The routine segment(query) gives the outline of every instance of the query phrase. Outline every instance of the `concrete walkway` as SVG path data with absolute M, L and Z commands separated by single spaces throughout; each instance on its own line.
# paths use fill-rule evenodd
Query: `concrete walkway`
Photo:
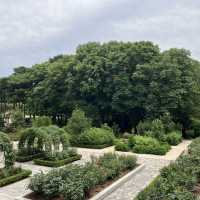
M 172 161 L 176 160 L 183 151 L 187 149 L 187 147 L 190 143 L 190 141 L 184 141 L 177 146 L 173 147 L 165 156 L 161 156 L 142 154 L 136 154 L 129 152 L 117 152 L 118 154 L 135 155 L 137 156 L 139 164 L 145 164 L 145 167 L 136 175 L 132 179 L 125 183 L 121 187 L 104 199 L 107 200 L 133 200 L 134 197 L 137 196 L 138 192 L 142 190 L 159 174 L 159 170 L 165 166 L 166 166 Z M 0 189 L 0 200 L 14 200 L 18 197 L 23 196 L 30 192 L 27 187 L 29 183 L 29 178 L 26 179 L 1 188 Z M 114 147 L 110 147 L 100 150 L 89 149 L 83 148 L 78 148 L 78 153 L 82 154 L 82 159 L 73 163 L 75 164 L 83 164 L 88 161 L 89 161 L 91 156 L 99 156 L 105 153 L 110 152 L 115 152 Z M 25 169 L 31 169 L 33 175 L 41 171 L 45 172 L 45 173 L 52 169 L 52 168 L 35 165 L 31 162 L 27 162 L 25 163 L 16 163 L 17 166 L 20 166 Z M 2 156 L 0 156 L 1 161 Z

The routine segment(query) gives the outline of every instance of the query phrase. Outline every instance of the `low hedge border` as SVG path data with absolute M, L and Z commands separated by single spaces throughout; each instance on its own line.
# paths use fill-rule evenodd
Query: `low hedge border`
M 34 159 L 34 163 L 38 165 L 52 167 L 59 167 L 70 163 L 74 161 L 80 160 L 82 156 L 83 155 L 79 155 L 78 153 L 78 155 L 71 157 L 67 158 L 67 159 L 55 161 L 51 161 L 45 160 L 41 158 L 39 159 Z
M 7 185 L 18 181 L 26 178 L 32 173 L 31 170 L 27 170 L 23 169 L 22 170 L 20 173 L 4 178 L 0 180 L 0 187 L 6 186 Z
M 76 145 L 73 146 L 75 147 L 83 148 L 96 149 L 102 149 L 112 146 L 112 144 L 108 144 L 94 145 L 80 144 Z
M 34 160 L 32 159 L 41 158 L 43 155 L 43 153 L 39 153 L 37 154 L 26 156 L 22 156 L 16 155 L 16 161 L 19 162 L 26 162 Z

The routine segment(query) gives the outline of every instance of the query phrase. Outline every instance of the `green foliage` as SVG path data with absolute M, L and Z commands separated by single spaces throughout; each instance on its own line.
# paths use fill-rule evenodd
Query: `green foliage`
M 117 177 L 126 170 L 130 170 L 136 167 L 136 158 L 133 156 L 118 156 L 114 154 L 106 154 L 98 158 L 93 158 L 92 162 L 88 163 L 85 165 L 68 165 L 67 167 L 58 169 L 56 170 L 52 170 L 46 174 L 42 173 L 34 175 L 31 179 L 29 186 L 30 189 L 46 198 L 50 199 L 53 197 L 59 197 L 61 194 L 65 200 L 83 200 L 87 198 L 90 190 L 99 184 L 105 183 L 108 179 Z
M 112 145 L 114 141 L 115 137 L 113 132 L 112 129 L 104 128 L 106 127 L 100 128 L 96 128 L 94 127 L 89 129 L 84 132 L 79 136 L 78 141 L 79 144 L 88 145 L 104 145 L 104 144 L 108 145 Z
M 53 155 L 54 153 L 59 151 L 59 145 L 62 144 L 63 151 L 68 149 L 69 145 L 69 137 L 67 133 L 62 129 L 56 126 L 51 125 L 51 126 L 38 127 L 34 127 L 23 130 L 18 146 L 19 151 L 17 154 L 18 157 L 23 157 L 24 160 L 28 159 L 33 158 L 35 154 L 42 153 L 50 155 Z M 51 147 L 54 146 L 54 149 Z
M 33 121 L 33 126 L 36 127 L 41 127 L 48 126 L 52 125 L 52 121 L 50 117 L 46 116 L 42 116 L 35 118 Z
M 66 130 L 69 133 L 73 135 L 78 135 L 85 131 L 91 127 L 91 120 L 86 117 L 84 112 L 83 111 L 79 109 L 75 109 L 72 113 L 72 114 L 71 118 L 69 118 L 67 123 Z
M 167 167 L 161 170 L 161 175 L 152 182 L 144 191 L 140 192 L 137 198 L 135 199 L 140 200 L 153 200 L 151 199 L 162 200 L 164 199 L 169 200 L 175 200 L 173 199 L 182 200 L 197 200 L 197 196 L 193 193 L 194 186 L 199 182 L 200 164 L 200 159 L 199 155 L 200 151 L 200 138 L 196 138 L 189 147 L 189 154 L 187 155 L 183 155 L 174 163 L 172 163 Z
M 3 114 L 0 113 L 0 132 L 4 127 L 5 126 Z
M 80 45 L 74 55 L 62 55 L 40 64 L 35 65 L 31 68 L 21 67 L 17 68 L 13 74 L 9 77 L 0 79 L 0 99 L 6 99 L 14 104 L 24 104 L 27 112 L 33 115 L 40 116 L 47 114 L 55 119 L 59 119 L 62 117 L 64 122 L 68 118 L 73 109 L 77 106 L 84 109 L 90 118 L 96 118 L 96 126 L 105 122 L 112 124 L 116 123 L 124 131 L 136 126 L 140 120 L 147 118 L 154 119 L 159 117 L 169 111 L 174 120 L 182 124 L 186 129 L 190 126 L 189 117 L 199 116 L 199 107 L 200 93 L 199 95 L 200 66 L 199 62 L 190 57 L 190 53 L 184 49 L 170 49 L 161 53 L 158 46 L 148 41 L 142 41 L 140 42 L 125 42 L 91 43 Z M 80 134 L 79 130 L 75 132 Z
M 62 155 L 59 155 L 59 158 L 55 157 L 43 157 L 36 159 L 34 159 L 34 163 L 38 165 L 52 167 L 60 167 L 64 165 L 68 164 L 81 159 L 81 155 L 77 155 L 79 154 L 71 156 L 67 155 L 66 157 Z
M 23 113 L 19 110 L 13 110 L 11 113 L 11 123 L 12 127 L 16 128 L 23 127 L 25 123 L 24 117 Z
M 1 169 L 0 172 L 0 187 L 2 187 L 7 185 L 18 181 L 28 177 L 32 172 L 30 170 L 26 170 L 19 168 L 12 168 L 8 169 Z
M 150 120 L 146 120 L 144 121 L 140 121 L 138 125 L 137 126 L 137 134 L 142 135 L 143 135 L 147 132 L 152 130 L 151 129 L 152 124 Z
M 137 153 L 152 154 L 159 155 L 163 155 L 167 152 L 169 151 L 170 147 L 168 144 L 160 142 L 156 139 L 151 137 L 145 136 L 133 136 L 129 138 L 129 145 L 133 152 Z
M 160 141 L 165 141 L 165 133 L 164 126 L 161 120 L 160 119 L 157 119 L 153 120 L 151 125 L 152 137 L 153 137 L 159 140 Z
M 194 137 L 199 137 L 200 135 L 200 119 L 194 118 L 192 118 L 191 122 L 192 120 L 191 124 L 191 128 L 194 132 L 193 138 Z
M 115 142 L 115 150 L 119 151 L 123 151 L 126 152 L 130 150 L 128 143 L 129 142 L 127 142 L 123 140 L 118 140 L 116 141 Z
M 165 133 L 168 133 L 176 130 L 177 128 L 177 126 L 174 121 L 173 121 L 171 116 L 169 112 L 165 112 L 160 118 L 161 122 L 162 121 L 165 131 Z
M 168 144 L 173 145 L 178 145 L 182 140 L 182 134 L 180 132 L 176 132 L 174 131 L 172 132 L 168 134 L 167 134 L 166 138 L 166 142 L 168 142 Z
M 4 167 L 8 169 L 13 167 L 14 165 L 15 159 L 15 155 L 13 151 L 12 145 L 8 136 L 6 136 L 8 135 L 2 132 L 0 132 L 0 151 L 3 151 L 4 155 L 4 161 L 5 165 L 4 163 L 5 166 Z

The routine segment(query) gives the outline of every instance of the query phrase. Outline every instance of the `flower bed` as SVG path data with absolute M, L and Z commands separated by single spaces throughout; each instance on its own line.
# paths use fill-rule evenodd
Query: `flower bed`
M 5 168 L 0 170 L 0 187 L 2 187 L 9 184 L 16 182 L 25 178 L 29 176 L 32 172 L 30 170 L 26 170 L 19 168 L 15 168 L 7 169 Z
M 56 199 L 61 200 L 61 199 L 68 200 L 84 200 L 91 197 L 91 195 L 95 195 L 94 191 L 101 186 L 105 185 L 120 177 L 130 171 L 136 167 L 136 158 L 133 156 L 118 156 L 115 154 L 109 154 L 104 155 L 99 158 L 94 158 L 91 160 L 93 161 L 81 166 L 79 165 L 70 165 L 64 168 L 51 170 L 49 173 L 45 174 L 41 173 L 34 176 L 31 180 L 29 187 L 34 192 L 35 196 L 39 194 L 38 200 L 40 197 L 44 197 L 48 199 L 52 199 L 56 197 Z
M 165 199 L 170 200 L 175 200 L 173 199 L 182 200 L 197 200 L 197 197 L 194 192 L 195 186 L 199 184 L 200 164 L 200 138 L 195 139 L 189 147 L 188 154 L 180 156 L 180 158 L 174 163 L 173 163 L 161 170 L 161 175 L 156 178 L 144 191 L 140 192 L 135 200 L 153 200 L 151 199 L 161 200 Z

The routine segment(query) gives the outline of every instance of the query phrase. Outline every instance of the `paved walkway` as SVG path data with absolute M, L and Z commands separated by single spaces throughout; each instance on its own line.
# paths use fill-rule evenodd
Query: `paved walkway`
M 138 159 L 138 163 L 145 164 L 144 168 L 130 180 L 107 197 L 106 196 L 105 200 L 132 200 L 136 195 L 137 197 L 138 192 L 142 190 L 159 174 L 159 170 L 170 163 L 172 161 L 176 160 L 179 155 L 185 150 L 190 143 L 190 141 L 184 141 L 177 146 L 172 148 L 165 156 L 159 156 L 143 154 L 135 154 Z M 18 182 L 4 187 L 0 188 L 0 200 L 14 200 L 18 197 L 22 196 L 30 192 L 27 188 L 29 182 L 29 178 Z M 107 152 L 114 152 L 114 147 L 109 147 L 102 150 L 97 150 L 81 148 L 78 148 L 78 153 L 82 154 L 82 159 L 73 163 L 77 164 L 83 164 L 88 161 L 89 161 L 91 156 L 99 156 Z M 31 162 L 27 162 L 25 163 L 16 163 L 17 166 L 20 166 L 25 169 L 31 169 L 33 175 L 41 171 L 45 172 L 45 173 L 52 169 L 52 168 L 35 165 Z M 129 152 L 116 152 L 120 154 L 133 155 L 133 153 Z M 0 161 L 2 157 L 2 153 L 0 159 Z

